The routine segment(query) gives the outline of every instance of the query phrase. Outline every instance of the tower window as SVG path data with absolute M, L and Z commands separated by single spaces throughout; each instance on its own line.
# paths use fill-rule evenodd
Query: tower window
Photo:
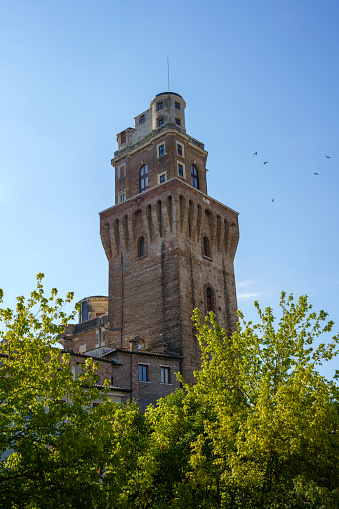
M 145 114 L 144 114 L 140 116 L 139 120 L 139 124 L 141 124 L 145 122 Z
M 203 255 L 206 257 L 211 258 L 211 254 L 210 245 L 209 239 L 205 236 L 203 238 Z
M 140 192 L 141 192 L 145 191 L 148 187 L 148 168 L 146 164 L 144 164 L 141 168 L 139 172 L 139 186 Z
M 157 110 L 159 110 L 163 109 L 163 105 L 164 107 L 163 102 L 164 101 L 159 101 L 157 104 Z
M 206 288 L 206 308 L 208 314 L 211 311 L 213 311 L 212 295 L 212 291 L 210 287 Z
M 166 180 L 166 173 L 162 173 L 164 174 L 160 174 L 159 177 L 159 183 L 164 183 Z
M 198 171 L 195 165 L 193 163 L 191 166 L 191 183 L 194 188 L 199 189 L 199 182 Z
M 158 121 L 158 127 L 160 127 L 164 125 L 164 118 L 162 117 L 163 118 L 159 118 Z
M 170 368 L 166 366 L 161 366 L 161 383 L 169 384 L 170 382 Z
M 145 239 L 146 238 L 142 237 L 139 239 L 138 246 L 138 257 L 141 258 L 145 256 Z
M 125 144 L 126 142 L 126 132 L 122 132 L 124 133 L 121 133 L 121 145 Z
M 175 122 L 179 127 L 181 124 L 180 118 L 176 117 L 175 120 Z
M 180 177 L 184 177 L 184 169 L 182 164 L 178 163 L 178 174 Z
M 123 178 L 126 174 L 126 167 L 124 162 L 122 165 L 118 166 L 118 179 Z
M 181 156 L 183 156 L 183 148 L 181 144 L 177 144 L 177 154 Z
M 139 364 L 139 381 L 148 381 L 149 379 L 149 374 L 148 365 L 145 365 Z
M 121 193 L 119 197 L 120 197 L 120 203 L 121 203 L 125 202 L 126 198 L 126 194 L 125 193 Z
M 158 157 L 161 157 L 165 155 L 165 145 L 163 144 L 159 146 L 158 149 Z
M 175 102 L 175 109 L 181 110 L 180 109 L 180 103 L 179 102 Z

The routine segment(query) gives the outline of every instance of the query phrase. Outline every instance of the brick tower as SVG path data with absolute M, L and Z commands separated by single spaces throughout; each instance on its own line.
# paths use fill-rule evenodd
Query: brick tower
M 115 205 L 100 213 L 100 234 L 109 265 L 108 327 L 105 331 L 106 345 L 118 349 L 128 349 L 131 341 L 138 336 L 139 348 L 149 352 L 163 351 L 180 354 L 182 358 L 182 372 L 186 381 L 191 382 L 193 370 L 200 368 L 200 351 L 191 319 L 193 308 L 200 307 L 203 316 L 213 309 L 219 324 L 231 333 L 235 328 L 237 306 L 233 262 L 239 237 L 237 213 L 207 195 L 206 168 L 207 153 L 203 144 L 187 134 L 185 128 L 185 101 L 179 94 L 168 92 L 159 94 L 151 101 L 150 108 L 135 118 L 135 127 L 126 129 L 117 135 L 118 147 L 111 162 L 115 170 Z

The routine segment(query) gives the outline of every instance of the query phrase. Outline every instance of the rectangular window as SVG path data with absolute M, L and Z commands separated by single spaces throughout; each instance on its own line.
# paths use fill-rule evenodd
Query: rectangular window
M 157 110 L 159 110 L 163 109 L 163 101 L 159 101 L 157 104 Z
M 182 145 L 178 144 L 177 145 L 177 154 L 181 156 L 183 155 L 183 149 Z
M 181 124 L 181 122 L 179 118 L 175 118 L 175 123 L 180 126 Z
M 121 133 L 121 145 L 125 144 L 126 142 L 126 132 L 122 132 L 124 133 Z
M 175 102 L 175 109 L 181 110 L 180 109 L 180 103 L 179 102 Z
M 118 179 L 120 179 L 126 175 L 125 164 L 125 163 L 119 166 L 118 167 Z
M 165 174 L 161 174 L 159 179 L 160 183 L 162 183 L 166 181 L 166 176 Z
M 164 119 L 162 118 L 161 117 L 158 121 L 158 126 L 160 127 L 164 125 Z
M 184 177 L 184 173 L 183 166 L 182 164 L 178 163 L 178 174 L 180 177 Z
M 161 145 L 160 145 L 158 150 L 159 156 L 160 157 L 164 156 L 165 154 L 165 145 L 163 144 Z
M 139 381 L 148 381 L 148 365 L 141 365 L 140 363 L 139 368 Z
M 168 367 L 161 367 L 161 383 L 169 384 L 170 382 L 170 368 Z
M 140 116 L 139 120 L 139 124 L 141 124 L 145 122 L 145 115 L 144 114 Z
M 73 377 L 74 380 L 77 380 L 80 374 L 84 373 L 84 371 L 82 369 L 82 368 L 84 365 L 85 364 L 81 363 L 76 362 L 72 367 Z

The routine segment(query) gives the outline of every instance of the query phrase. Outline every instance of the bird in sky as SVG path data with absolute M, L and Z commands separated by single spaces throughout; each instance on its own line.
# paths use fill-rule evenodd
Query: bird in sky
M 331 156 L 325 155 L 326 158 L 331 158 Z
M 252 155 L 255 156 L 257 155 L 257 152 L 256 152 Z
M 314 172 L 314 175 L 320 175 L 318 173 Z
M 274 198 L 272 198 L 272 203 L 274 203 Z
M 267 162 L 266 160 L 263 164 L 265 165 L 269 163 Z

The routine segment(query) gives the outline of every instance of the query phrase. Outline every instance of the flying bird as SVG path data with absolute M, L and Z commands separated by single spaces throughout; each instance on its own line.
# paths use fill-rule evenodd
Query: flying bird
M 331 156 L 325 155 L 326 158 L 331 158 Z
M 274 198 L 272 198 L 272 203 L 274 203 Z
M 257 152 L 256 152 L 252 155 L 255 156 L 257 155 Z
M 262 163 L 265 165 L 268 164 L 267 160 L 266 162 Z
M 314 175 L 320 175 L 318 173 L 314 172 Z

